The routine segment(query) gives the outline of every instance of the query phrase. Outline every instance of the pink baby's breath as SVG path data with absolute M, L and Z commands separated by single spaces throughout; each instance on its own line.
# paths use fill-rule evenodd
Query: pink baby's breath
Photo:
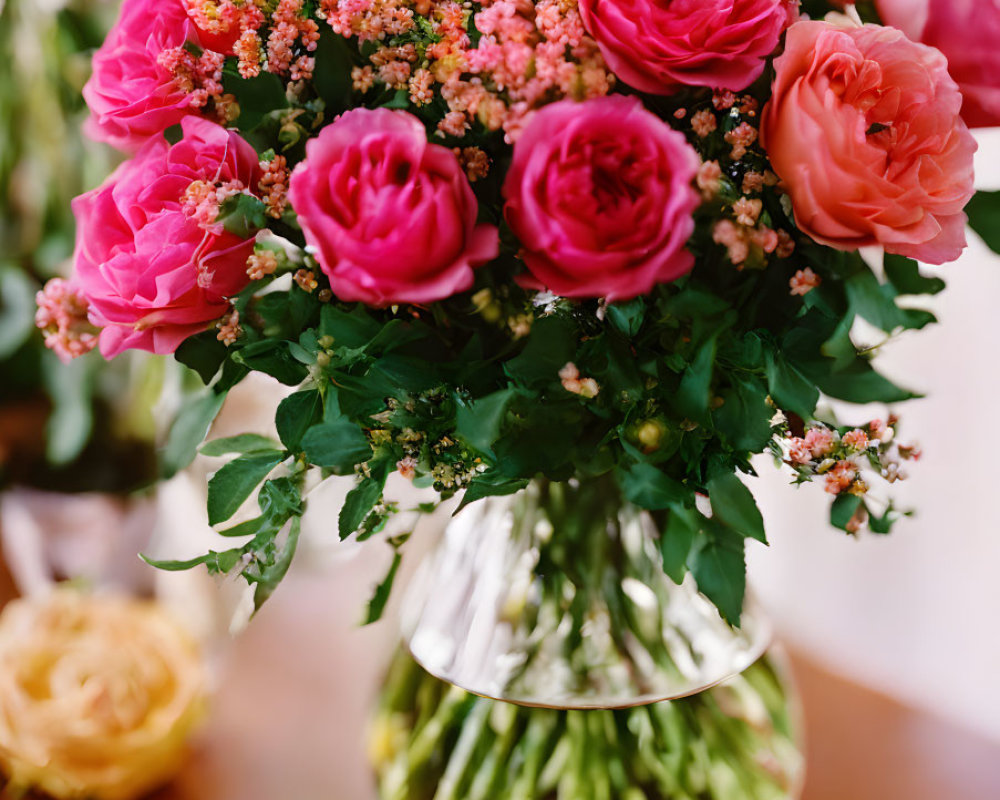
M 37 309 L 35 317 L 36 326 L 43 331 L 46 347 L 53 350 L 64 363 L 89 352 L 97 346 L 99 330 L 89 322 L 88 315 L 89 304 L 81 292 L 64 279 L 55 278 L 48 281 L 36 297 Z

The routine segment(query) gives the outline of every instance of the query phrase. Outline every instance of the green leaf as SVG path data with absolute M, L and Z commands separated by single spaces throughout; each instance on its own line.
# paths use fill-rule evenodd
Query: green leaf
M 269 480 L 265 483 L 260 492 L 258 498 L 259 507 L 264 515 L 283 524 L 290 516 L 301 516 L 304 512 L 304 505 L 298 484 L 289 477 L 282 477 Z
M 576 343 L 576 329 L 573 321 L 558 315 L 552 315 L 541 319 L 534 323 L 524 350 L 516 357 L 505 363 L 505 370 L 510 378 L 519 383 L 529 386 L 559 382 L 558 372 L 575 357 Z
M 975 194 L 966 207 L 965 210 L 969 218 L 969 224 L 991 250 L 1000 254 L 1000 191 L 980 191 Z
M 891 533 L 891 529 L 897 518 L 895 509 L 890 505 L 883 516 L 878 516 L 870 513 L 867 521 L 868 529 L 874 534 L 885 535 Z
M 294 517 L 292 521 L 288 536 L 278 557 L 255 578 L 254 605 L 256 613 L 274 592 L 287 573 L 295 554 L 301 530 L 301 522 L 299 517 Z
M 279 451 L 270 451 L 243 456 L 223 466 L 213 475 L 208 484 L 208 516 L 210 525 L 215 525 L 229 519 L 264 479 L 285 457 L 284 453 Z
M 215 439 L 205 443 L 200 449 L 201 454 L 210 457 L 216 457 L 233 453 L 243 454 L 264 451 L 275 451 L 278 447 L 278 443 L 268 437 L 255 434 L 242 434 L 230 437 Z
M 830 524 L 834 527 L 844 531 L 848 530 L 847 525 L 861 505 L 863 499 L 859 496 L 850 494 L 841 494 L 832 502 L 830 513 Z
M 650 510 L 661 510 L 684 504 L 691 498 L 692 494 L 685 486 L 667 475 L 654 465 L 647 463 L 637 463 L 627 471 L 618 470 L 618 481 L 627 500 L 642 508 Z
M 764 448 L 772 437 L 771 422 L 775 411 L 767 401 L 767 393 L 762 383 L 754 379 L 748 380 L 734 378 L 732 387 L 722 392 L 723 404 L 713 412 L 712 416 L 717 430 L 723 434 L 733 449 L 739 451 L 758 451 Z
M 622 334 L 630 339 L 636 336 L 641 328 L 645 317 L 645 301 L 640 297 L 627 302 L 609 304 L 607 308 L 607 318 L 613 327 Z
M 267 225 L 267 206 L 258 198 L 251 195 L 240 193 L 227 198 L 221 204 L 216 222 L 222 224 L 226 231 L 242 239 L 250 239 L 260 230 L 264 229 Z
M 711 338 L 700 347 L 691 363 L 683 374 L 679 388 L 673 403 L 681 413 L 694 420 L 703 420 L 708 417 L 710 394 L 716 350 L 716 338 Z
M 64 365 L 52 351 L 45 351 L 42 355 L 43 380 L 47 395 L 52 399 L 53 408 L 46 425 L 46 458 L 55 465 L 68 464 L 79 456 L 91 438 L 94 423 L 93 398 L 99 362 L 87 357 L 76 359 Z
M 171 428 L 165 448 L 160 456 L 160 471 L 163 478 L 167 480 L 192 462 L 213 421 L 224 403 L 226 394 L 213 391 L 206 391 L 200 396 L 184 405 Z
M 216 532 L 221 536 L 229 538 L 238 538 L 250 536 L 257 536 L 272 527 L 270 519 L 265 515 L 260 516 L 223 530 Z
M 714 529 L 713 534 L 697 552 L 692 565 L 692 571 L 700 591 L 715 604 L 725 619 L 734 625 L 739 625 L 742 612 L 746 587 L 746 571 L 744 547 L 744 540 L 734 534 L 725 535 L 725 529 L 720 530 Z
M 852 313 L 844 316 L 836 326 L 832 334 L 821 346 L 821 354 L 833 360 L 832 370 L 839 371 L 848 368 L 857 358 L 857 349 L 851 338 L 851 332 L 856 316 Z
M 766 365 L 766 373 L 771 397 L 780 408 L 796 414 L 805 419 L 810 418 L 815 410 L 820 394 L 818 388 L 797 369 L 785 359 L 781 353 L 769 348 L 765 353 Z
M 891 332 L 900 327 L 910 327 L 910 319 L 895 303 L 891 293 L 887 293 L 872 272 L 867 267 L 853 274 L 845 283 L 848 299 L 855 312 L 860 316 L 884 331 Z
M 508 405 L 515 394 L 514 389 L 505 389 L 468 403 L 459 403 L 456 412 L 456 435 L 479 452 L 490 453 L 493 444 L 499 436 Z
M 0 270 L 0 359 L 10 358 L 28 339 L 35 327 L 35 300 L 36 286 L 22 269 L 13 266 L 1 265 Z
M 458 514 L 466 506 L 481 499 L 492 496 L 506 496 L 514 494 L 526 487 L 529 483 L 529 479 L 510 479 L 494 471 L 490 471 L 473 478 L 466 489 L 461 502 L 454 514 Z
M 245 132 L 254 129 L 270 112 L 287 107 L 287 99 L 283 83 L 277 76 L 271 73 L 263 72 L 258 76 L 248 79 L 226 72 L 223 80 L 224 92 L 233 94 L 239 103 L 240 113 L 237 123 L 240 130 Z
M 351 69 L 354 65 L 351 55 L 351 49 L 346 39 L 323 28 L 315 53 L 316 62 L 312 84 L 327 106 L 327 112 L 333 116 L 349 107 L 352 93 Z
M 867 361 L 858 358 L 849 368 L 817 380 L 818 385 L 822 392 L 832 397 L 855 403 L 881 402 L 886 403 L 900 402 L 921 396 L 916 393 L 899 387 L 875 371 Z
M 364 307 L 359 305 L 347 312 L 335 306 L 328 304 L 323 307 L 321 314 L 321 321 L 319 330 L 320 336 L 333 336 L 335 348 L 364 348 L 379 334 L 382 326 L 368 314 Z
M 898 293 L 904 295 L 917 295 L 936 294 L 942 291 L 946 285 L 942 279 L 935 277 L 926 277 L 921 275 L 918 263 L 911 259 L 901 256 L 886 253 L 884 257 L 884 269 L 889 280 Z
M 232 353 L 232 360 L 249 368 L 272 376 L 285 385 L 295 386 L 301 383 L 308 375 L 308 368 L 296 360 L 289 351 L 289 342 L 268 339 L 256 342 Z
M 157 569 L 169 572 L 174 572 L 187 571 L 201 565 L 205 564 L 217 554 L 210 551 L 210 553 L 188 560 L 155 560 L 150 558 L 143 554 L 140 554 L 140 558 L 149 565 Z
M 661 535 L 659 545 L 663 563 L 664 572 L 678 585 L 682 583 L 687 573 L 687 563 L 697 536 L 701 531 L 704 518 L 695 508 L 674 507 L 669 513 L 666 526 Z
M 303 437 L 301 446 L 310 462 L 319 467 L 334 468 L 344 471 L 352 470 L 357 464 L 367 462 L 372 456 L 371 445 L 363 432 L 355 425 L 345 420 L 328 422 L 312 426 Z
M 767 544 L 763 519 L 751 492 L 735 473 L 725 468 L 714 470 L 706 486 L 711 503 L 714 518 L 743 536 L 752 538 Z
M 140 558 L 152 567 L 170 572 L 186 571 L 201 565 L 207 566 L 210 572 L 217 574 L 225 574 L 232 570 L 239 561 L 242 554 L 241 549 L 234 549 L 222 552 L 211 551 L 204 555 L 185 561 L 161 560 L 154 560 L 140 554 Z
M 198 373 L 202 381 L 206 385 L 210 383 L 227 357 L 229 352 L 228 348 L 218 340 L 216 330 L 209 330 L 191 337 L 183 341 L 174 354 L 176 360 Z
M 402 553 L 397 549 L 394 554 L 393 560 L 389 570 L 385 577 L 377 586 L 368 604 L 363 625 L 369 625 L 381 619 L 390 596 L 395 579 L 402 561 Z
M 304 435 L 307 430 L 319 421 L 321 416 L 323 401 L 319 391 L 313 389 L 294 393 L 283 399 L 279 405 L 275 417 L 276 429 L 282 442 L 287 449 L 293 452 L 298 452 Z
M 363 478 L 348 494 L 339 515 L 339 539 L 344 540 L 360 528 L 365 520 L 381 497 L 389 471 L 389 461 L 384 461 L 372 466 L 370 476 Z

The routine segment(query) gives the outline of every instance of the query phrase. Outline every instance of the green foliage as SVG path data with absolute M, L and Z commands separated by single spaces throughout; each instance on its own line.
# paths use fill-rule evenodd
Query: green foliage
M 9 358 L 17 352 L 25 343 L 34 330 L 34 299 L 37 289 L 27 274 L 12 265 L 0 263 L 0 360 Z
M 213 525 L 229 520 L 253 491 L 270 472 L 284 460 L 285 452 L 277 450 L 265 450 L 244 455 L 224 465 L 213 475 L 208 484 L 208 516 L 209 524 Z
M 738 625 L 741 617 L 746 586 L 745 547 L 743 538 L 725 527 L 708 524 L 706 533 L 693 556 L 692 570 L 699 589 L 715 604 L 726 619 L 734 625 Z
M 848 530 L 848 524 L 851 520 L 862 504 L 862 499 L 860 496 L 848 494 L 841 494 L 835 499 L 831 505 L 830 516 L 830 524 L 834 527 L 844 531 Z
M 316 466 L 334 469 L 344 472 L 351 472 L 356 464 L 368 462 L 372 454 L 371 446 L 365 434 L 354 424 L 345 420 L 339 420 L 315 425 L 306 432 L 302 440 L 302 448 L 310 462 Z
M 763 518 L 750 491 L 734 473 L 723 467 L 713 473 L 708 482 L 707 487 L 713 511 L 713 518 L 745 537 L 753 538 L 766 543 Z
M 704 518 L 699 512 L 692 508 L 675 507 L 667 517 L 666 525 L 661 529 L 660 548 L 665 573 L 677 584 L 682 583 L 688 571 L 688 560 L 697 537 L 702 533 L 702 523 Z
M 308 429 L 321 420 L 322 410 L 322 398 L 318 390 L 310 389 L 294 393 L 282 400 L 277 409 L 275 419 L 277 431 L 282 442 L 287 449 L 293 452 L 299 451 L 303 437 Z
M 363 624 L 368 625 L 378 621 L 382 616 L 390 596 L 395 579 L 402 561 L 402 547 L 408 539 L 408 535 L 403 535 L 390 541 L 394 551 L 393 559 L 386 575 L 376 587 L 368 604 Z
M 192 462 L 211 425 L 224 403 L 226 394 L 207 390 L 196 397 L 189 399 L 179 413 L 171 428 L 166 445 L 160 456 L 160 473 L 167 480 Z
M 251 195 L 240 193 L 227 198 L 221 205 L 217 222 L 222 224 L 227 232 L 244 239 L 250 238 L 258 231 L 267 226 L 266 207 L 261 200 Z
M 647 463 L 637 463 L 627 472 L 619 473 L 619 481 L 626 499 L 638 506 L 650 510 L 661 510 L 682 504 L 691 499 L 691 492 L 682 485 L 665 474 L 659 468 Z
M 94 424 L 93 400 L 95 392 L 96 372 L 100 362 L 91 355 L 64 366 L 53 353 L 47 351 L 42 357 L 43 380 L 48 394 L 54 404 L 46 426 L 46 454 L 49 461 L 56 465 L 67 465 L 80 455 L 91 436 Z M 199 436 L 204 437 L 204 429 Z
M 372 467 L 369 475 L 363 477 L 358 484 L 347 496 L 339 515 L 339 533 L 341 540 L 345 539 L 360 529 L 382 497 L 383 490 L 389 471 L 389 463 L 381 462 Z
M 1000 253 L 1000 191 L 979 191 L 972 198 L 965 210 L 969 218 L 969 224 L 993 252 Z
M 211 440 L 203 445 L 200 449 L 202 455 L 213 457 L 221 456 L 233 453 L 243 454 L 256 453 L 264 451 L 272 451 L 277 449 L 277 443 L 267 437 L 255 434 L 241 434 L 235 436 Z
M 304 504 L 301 497 L 301 481 L 283 477 L 266 481 L 257 496 L 261 516 L 221 533 L 230 537 L 247 536 L 252 537 L 245 545 L 220 552 L 212 551 L 196 558 L 178 561 L 143 559 L 152 566 L 169 571 L 182 571 L 203 565 L 213 574 L 228 575 L 236 571 L 254 588 L 254 603 L 257 610 L 271 596 L 287 572 L 294 556 L 300 533 L 300 518 L 304 511 Z M 242 492 L 248 483 L 251 471 L 248 463 L 254 457 L 245 457 L 225 481 L 240 483 L 236 490 Z M 259 476 L 262 462 L 258 462 L 255 468 Z M 287 535 L 282 536 L 287 526 Z

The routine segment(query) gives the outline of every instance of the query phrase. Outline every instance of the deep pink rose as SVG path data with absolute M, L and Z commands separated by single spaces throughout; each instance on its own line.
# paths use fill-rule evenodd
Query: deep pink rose
M 104 328 L 100 336 L 100 352 L 108 359 L 127 349 L 141 349 L 159 353 L 172 353 L 185 338 L 201 331 L 229 310 L 227 298 L 239 292 L 248 282 L 246 264 L 255 244 L 196 218 L 190 200 L 192 188 L 219 187 L 231 193 L 241 187 L 256 188 L 261 176 L 257 154 L 247 142 L 215 123 L 190 116 L 182 121 L 183 139 L 172 147 L 162 138 L 150 141 L 132 160 L 122 165 L 101 187 L 77 198 L 72 205 L 78 225 L 75 267 L 77 282 L 90 304 L 91 321 Z
M 472 287 L 473 269 L 496 258 L 500 246 L 496 227 L 477 223 L 477 202 L 466 176 L 451 149 L 428 142 L 422 123 L 407 112 L 358 108 L 346 113 L 307 143 L 307 158 L 294 170 L 288 194 L 306 236 L 337 298 L 382 307 L 399 303 L 425 303 L 443 299 Z
M 1000 126 L 1000 0 L 878 0 L 878 8 L 884 22 L 901 29 L 912 39 L 939 48 L 948 59 L 950 73 L 962 90 L 965 99 L 962 116 L 971 127 Z
M 777 59 L 773 96 L 763 112 L 761 136 L 774 168 L 790 194 L 798 227 L 817 241 L 846 251 L 877 243 L 890 252 L 937 264 L 956 259 L 965 246 L 965 205 L 973 193 L 973 156 L 977 145 L 959 114 L 962 101 L 960 90 L 948 74 L 946 60 L 937 50 L 911 41 L 897 29 L 877 26 L 839 27 L 823 22 L 800 22 L 789 29 L 784 54 Z
M 604 297 L 612 301 L 629 299 L 648 292 L 654 284 L 671 281 L 691 270 L 694 258 L 684 247 L 695 226 L 692 215 L 700 200 L 691 183 L 699 167 L 699 158 L 683 137 L 643 107 L 637 98 L 617 95 L 583 102 L 564 101 L 547 106 L 535 114 L 515 146 L 513 160 L 504 185 L 507 221 L 523 246 L 522 256 L 534 277 L 557 295 L 578 298 Z
M 118 21 L 93 59 L 93 74 L 82 91 L 91 113 L 85 130 L 91 137 L 130 152 L 187 116 L 198 112 L 191 104 L 191 97 L 178 86 L 171 72 L 158 62 L 161 53 L 190 43 L 199 43 L 198 29 L 190 19 L 182 0 L 125 0 Z
M 763 71 L 766 58 L 773 53 L 796 5 L 788 0 L 580 0 L 579 5 L 587 31 L 593 36 L 610 68 L 626 83 L 641 91 L 657 94 L 668 94 L 683 86 L 704 86 L 738 91 L 748 87 Z

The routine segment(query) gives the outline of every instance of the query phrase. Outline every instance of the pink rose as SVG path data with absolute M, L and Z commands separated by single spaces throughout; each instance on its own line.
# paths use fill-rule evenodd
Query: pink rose
M 668 94 L 683 86 L 704 86 L 738 91 L 744 89 L 763 73 L 766 58 L 773 53 L 797 5 L 786 0 L 580 0 L 579 5 L 587 31 L 593 36 L 610 68 L 625 82 L 638 90 L 655 94 Z
M 567 298 L 605 297 L 612 301 L 629 299 L 649 291 L 654 284 L 671 281 L 691 270 L 694 258 L 684 247 L 694 228 L 693 213 L 700 199 L 692 184 L 701 162 L 684 137 L 645 109 L 637 98 L 618 95 L 582 102 L 564 101 L 547 106 L 536 113 L 516 144 L 512 164 L 504 185 L 507 221 L 523 246 L 522 256 L 532 274 L 548 289 Z
M 85 130 L 91 137 L 130 152 L 137 150 L 144 143 L 198 110 L 191 105 L 191 97 L 176 83 L 173 74 L 158 61 L 163 52 L 184 46 L 188 42 L 199 43 L 198 30 L 189 18 L 183 0 L 125 0 L 118 21 L 93 59 L 93 73 L 82 92 L 92 113 Z
M 789 29 L 784 54 L 775 61 L 776 75 L 772 98 L 763 112 L 761 137 L 776 173 L 781 177 L 791 197 L 798 227 L 817 241 L 846 251 L 877 243 L 890 252 L 937 264 L 956 259 L 965 245 L 965 205 L 973 193 L 973 155 L 977 145 L 959 114 L 962 100 L 957 85 L 948 75 L 946 59 L 933 48 L 911 42 L 899 30 L 872 25 L 840 28 L 823 22 L 800 22 Z
M 496 258 L 500 246 L 496 227 L 477 223 L 477 201 L 462 169 L 451 149 L 428 143 L 423 125 L 413 116 L 404 112 L 358 108 L 346 113 L 306 144 L 307 158 L 293 171 L 288 194 L 309 243 L 338 298 L 382 307 L 398 303 L 426 303 L 446 298 L 473 286 L 473 269 Z
M 99 349 L 107 359 L 127 349 L 141 349 L 159 353 L 172 353 L 184 339 L 202 330 L 229 310 L 227 298 L 239 292 L 248 282 L 246 263 L 253 251 L 254 239 L 243 239 L 204 219 L 205 195 L 223 197 L 245 188 L 256 189 L 261 176 L 257 154 L 247 142 L 215 123 L 191 116 L 182 120 L 183 139 L 171 147 L 162 137 L 149 142 L 132 160 L 122 165 L 102 186 L 74 200 L 73 208 L 78 224 L 75 266 L 77 283 L 90 304 L 91 322 L 102 327 Z
M 960 86 L 965 99 L 962 114 L 968 125 L 975 127 L 1000 126 L 1000 0 L 878 0 L 877 6 L 884 22 L 902 29 L 911 39 L 939 48 L 948 59 L 950 74 Z

